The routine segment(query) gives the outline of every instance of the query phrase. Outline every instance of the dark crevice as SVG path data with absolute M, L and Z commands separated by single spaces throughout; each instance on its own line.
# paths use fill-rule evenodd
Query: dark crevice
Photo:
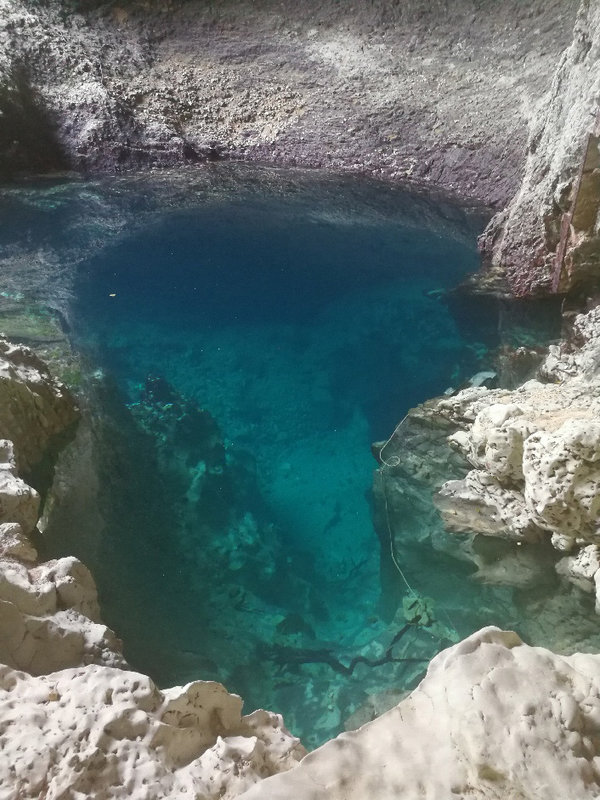
M 24 172 L 50 172 L 67 168 L 67 161 L 58 142 L 53 125 L 40 97 L 30 84 L 25 67 L 16 66 L 5 82 L 0 83 L 0 180 L 5 180 Z

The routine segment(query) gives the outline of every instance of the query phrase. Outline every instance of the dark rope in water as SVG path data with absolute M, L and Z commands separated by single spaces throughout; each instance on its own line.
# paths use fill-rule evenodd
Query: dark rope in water
M 358 664 L 362 663 L 369 667 L 377 667 L 389 663 L 428 663 L 430 659 L 398 657 L 394 657 L 392 653 L 394 647 L 397 643 L 411 627 L 411 623 L 406 625 L 396 633 L 386 651 L 383 657 L 376 659 L 370 659 L 361 655 L 355 656 L 347 666 L 337 659 L 332 650 L 324 648 L 318 649 L 309 649 L 290 647 L 279 645 L 266 645 L 267 656 L 283 665 L 298 664 L 321 663 L 326 664 L 336 672 L 346 676 L 350 676 Z

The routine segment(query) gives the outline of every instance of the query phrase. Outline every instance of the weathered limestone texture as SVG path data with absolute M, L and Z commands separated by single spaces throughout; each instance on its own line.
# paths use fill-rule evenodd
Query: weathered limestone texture
M 350 800 L 416 798 L 447 800 L 451 797 L 501 799 L 554 800 L 597 798 L 600 792 L 599 748 L 600 718 L 600 655 L 578 655 L 559 657 L 547 650 L 524 645 L 516 634 L 487 627 L 434 658 L 422 683 L 409 697 L 392 710 L 356 731 L 342 734 L 309 755 L 288 773 L 265 780 L 242 795 L 240 800 Z
M 583 0 L 577 20 L 573 42 L 562 58 L 546 100 L 541 106 L 530 134 L 525 172 L 521 187 L 509 206 L 492 220 L 481 241 L 484 260 L 488 268 L 478 282 L 481 288 L 498 289 L 517 296 L 548 294 L 551 290 L 563 224 L 567 245 L 563 268 L 555 288 L 562 292 L 589 287 L 597 289 L 600 260 L 600 29 L 600 5 L 594 0 Z M 591 135 L 577 199 L 578 174 L 584 160 L 589 133 Z
M 9 438 L 0 438 L 0 662 L 36 674 L 85 663 L 99 663 L 114 666 L 126 665 L 121 653 L 121 644 L 113 633 L 100 623 L 96 587 L 88 570 L 76 558 L 64 558 L 37 564 L 37 553 L 30 539 L 36 528 L 40 509 L 40 495 L 19 476 L 18 470 L 29 470 L 51 454 L 52 449 L 77 418 L 77 410 L 71 396 L 61 384 L 52 378 L 44 364 L 29 350 L 0 339 L 0 436 L 9 436 L 17 442 L 17 448 Z
M 241 717 L 242 699 L 228 693 L 220 684 L 200 681 L 160 692 L 146 675 L 95 665 L 56 672 L 36 678 L 0 665 L 0 796 L 5 800 L 74 797 L 91 798 L 95 800 L 179 798 L 184 797 L 221 800 L 236 797 L 258 780 L 294 766 L 306 752 L 299 742 L 285 730 L 280 716 L 261 710 Z
M 75 665 L 97 663 L 119 667 L 127 665 L 121 654 L 121 644 L 114 634 L 100 622 L 95 584 L 88 570 L 77 559 L 70 557 L 37 564 L 30 561 L 37 554 L 24 539 L 19 526 L 3 522 L 0 526 L 0 634 L 0 662 L 18 669 L 24 669 L 35 675 Z
M 117 171 L 125 167 L 166 166 L 230 157 L 282 164 L 354 170 L 418 181 L 502 206 L 518 187 L 529 122 L 537 104 L 547 90 L 561 53 L 569 44 L 579 0 L 506 0 L 502 3 L 474 0 L 372 0 L 368 3 L 249 1 L 154 0 L 105 3 L 99 0 L 41 3 L 24 0 L 0 0 L 0 109 L 12 133 L 0 145 L 0 171 L 16 167 L 35 169 L 46 157 L 48 169 L 63 161 L 74 169 Z M 32 127 L 46 135 L 37 143 Z
M 43 362 L 28 348 L 13 344 L 0 337 L 0 436 L 13 441 L 16 446 L 16 465 L 19 472 L 28 471 L 48 454 L 77 418 L 77 410 L 72 397 L 59 382 L 52 377 Z
M 447 481 L 439 490 L 436 501 L 447 529 L 460 533 L 477 533 L 496 536 L 519 542 L 537 542 L 549 537 L 556 550 L 568 552 L 600 542 L 600 351 L 600 306 L 586 314 L 578 316 L 573 323 L 574 342 L 552 347 L 540 371 L 540 380 L 532 380 L 515 390 L 468 389 L 437 402 L 436 413 L 456 425 L 456 431 L 448 440 L 473 467 L 463 479 Z M 582 578 L 581 556 L 559 570 L 563 574 Z M 591 550 L 587 550 L 585 578 L 594 579 L 595 571 L 591 571 Z

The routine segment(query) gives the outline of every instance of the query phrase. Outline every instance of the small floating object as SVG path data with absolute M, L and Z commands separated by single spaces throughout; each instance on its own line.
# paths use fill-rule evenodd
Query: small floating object
M 111 293 L 110 292 L 109 297 L 114 298 L 112 297 L 116 297 L 116 293 Z

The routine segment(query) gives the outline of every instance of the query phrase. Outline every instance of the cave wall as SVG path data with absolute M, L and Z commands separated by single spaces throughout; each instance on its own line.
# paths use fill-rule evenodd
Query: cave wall
M 554 292 L 597 291 L 600 287 L 600 156 L 598 150 L 600 125 L 600 3 L 584 0 L 578 15 L 572 43 L 561 59 L 546 101 L 540 110 L 530 133 L 523 184 L 507 209 L 492 220 L 481 241 L 485 269 L 479 281 L 480 288 L 501 291 L 518 296 L 543 295 Z M 561 230 L 564 224 L 565 250 L 564 260 L 560 258 Z
M 19 68 L 23 84 L 43 114 L 46 137 L 36 137 L 42 126 L 34 124 L 35 137 L 16 136 L 0 146 L 2 169 L 43 171 L 63 164 L 77 170 L 92 171 L 181 164 L 223 157 L 366 172 L 396 179 L 411 179 L 501 207 L 518 188 L 529 123 L 550 82 L 561 52 L 570 43 L 578 0 L 507 0 L 500 4 L 491 0 L 378 0 L 354 5 L 308 0 L 300 4 L 260 0 L 249 2 L 184 0 L 106 3 L 58 0 L 0 0 L 0 48 L 7 73 Z M 1 118 L 3 126 L 18 126 L 19 107 L 12 105 Z M 14 157 L 14 140 L 26 156 Z

